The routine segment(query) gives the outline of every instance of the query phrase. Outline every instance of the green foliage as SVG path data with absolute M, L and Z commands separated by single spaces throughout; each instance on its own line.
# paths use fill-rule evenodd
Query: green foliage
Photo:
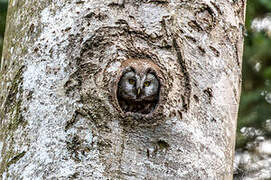
M 6 1 L 2 1 L 4 0 L 0 1 L 0 60 L 1 58 L 2 52 L 3 42 L 5 27 L 5 23 L 7 10 L 7 6 L 8 2 Z
M 271 10 L 271 4 L 270 0 L 260 0 L 260 4 L 261 4 L 267 8 L 267 9 Z
M 261 18 L 270 15 L 271 9 L 271 0 L 248 0 L 247 8 L 246 21 L 247 37 L 245 38 L 245 42 L 243 60 L 243 87 L 239 111 L 238 125 L 237 138 L 237 148 L 242 148 L 247 142 L 253 140 L 244 137 L 240 133 L 240 129 L 243 127 L 254 127 L 259 129 L 263 131 L 267 135 L 271 135 L 265 128 L 265 122 L 267 119 L 271 119 L 271 104 L 266 100 L 268 93 L 271 93 L 271 39 L 266 32 L 255 32 L 251 29 L 251 25 L 254 18 Z

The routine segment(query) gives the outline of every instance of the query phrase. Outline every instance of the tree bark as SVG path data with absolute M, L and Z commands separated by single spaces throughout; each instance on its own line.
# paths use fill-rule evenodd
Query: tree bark
M 9 7 L 0 76 L 1 81 L 0 90 L 1 99 L 0 104 L 1 129 L 0 136 L 0 174 L 3 179 L 232 179 L 232 166 L 234 150 L 236 122 L 241 85 L 241 68 L 242 60 L 245 1 L 174 1 L 162 0 L 124 1 L 101 0 L 83 1 L 79 0 L 55 1 L 14 0 L 10 2 Z M 161 90 L 158 103 L 154 111 L 146 115 L 125 112 L 120 106 L 116 92 L 118 81 L 125 68 L 126 61 L 148 62 L 157 69 L 159 79 L 161 83 Z

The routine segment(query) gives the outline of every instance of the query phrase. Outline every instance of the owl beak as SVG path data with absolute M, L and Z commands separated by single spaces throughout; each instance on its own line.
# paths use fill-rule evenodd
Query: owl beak
M 139 87 L 137 93 L 139 95 L 141 90 Z

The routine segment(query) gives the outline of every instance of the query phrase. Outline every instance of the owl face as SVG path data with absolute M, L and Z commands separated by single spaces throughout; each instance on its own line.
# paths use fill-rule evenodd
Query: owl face
M 121 102 L 120 103 L 124 110 L 124 111 L 131 112 L 135 112 L 139 113 L 146 114 L 150 112 L 155 108 L 155 103 L 157 103 L 159 96 L 159 90 L 160 86 L 159 81 L 156 76 L 154 72 L 150 69 L 148 69 L 145 71 L 138 71 L 137 72 L 135 68 L 131 68 L 126 72 L 124 73 L 120 79 L 118 86 L 118 98 L 119 98 Z
M 159 82 L 155 75 L 156 74 L 154 74 L 150 72 L 140 74 L 136 72 L 136 71 L 132 69 L 132 70 L 125 73 L 122 77 L 119 84 L 119 90 L 121 97 L 128 99 L 137 100 L 137 101 L 144 100 L 152 100 L 154 95 L 155 96 L 156 96 L 158 92 L 159 86 Z

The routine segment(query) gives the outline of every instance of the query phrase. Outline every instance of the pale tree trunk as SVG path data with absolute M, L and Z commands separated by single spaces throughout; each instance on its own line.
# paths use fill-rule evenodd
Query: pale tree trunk
M 234 149 L 236 122 L 240 92 L 245 0 L 235 1 L 207 1 L 131 0 L 122 1 L 102 0 L 83 1 L 79 0 L 55 1 L 13 0 L 9 5 L 7 25 L 0 76 L 1 83 L 0 90 L 1 100 L 0 109 L 1 121 L 0 144 L 0 174 L 3 179 L 232 179 L 232 166 Z M 126 112 L 120 104 L 117 95 L 118 81 L 127 65 L 126 60 L 139 62 L 156 69 L 160 85 L 159 101 L 154 110 L 146 114 Z

